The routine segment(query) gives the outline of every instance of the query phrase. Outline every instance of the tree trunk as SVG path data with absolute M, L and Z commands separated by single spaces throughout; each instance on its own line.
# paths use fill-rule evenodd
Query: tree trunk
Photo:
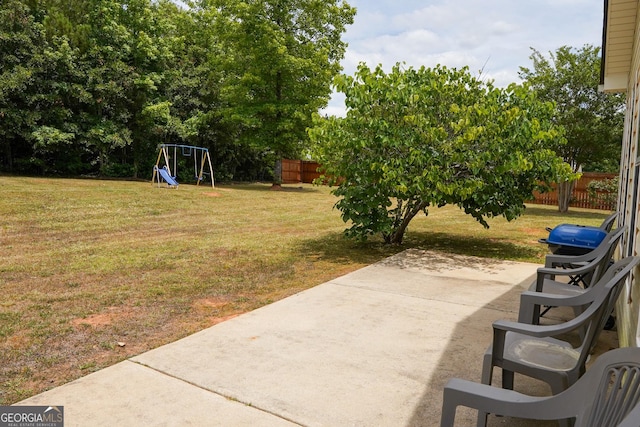
M 575 181 L 566 181 L 557 184 L 558 198 L 558 208 L 560 213 L 565 213 L 569 211 L 569 205 L 571 201 L 572 196 L 575 185 Z
M 99 176 L 105 176 L 105 160 L 106 154 L 104 149 L 100 149 L 99 152 Z
M 275 162 L 274 166 L 273 179 L 272 188 L 273 190 L 277 190 L 281 189 L 282 179 L 282 161 L 279 157 Z
M 4 152 L 7 162 L 8 172 L 11 173 L 13 172 L 13 164 L 12 157 L 11 144 L 7 141 L 6 140 L 4 145 L 3 143 L 4 148 Z
M 281 143 L 280 139 L 281 137 L 279 129 L 280 123 L 282 119 L 282 114 L 280 110 L 280 105 L 282 98 L 282 74 L 279 70 L 276 74 L 275 91 L 275 96 L 277 104 L 276 108 L 275 121 L 274 147 L 278 147 Z M 278 156 L 275 162 L 273 176 L 272 189 L 278 190 L 281 189 L 282 179 L 282 160 L 278 150 Z
M 385 243 L 390 244 L 394 244 L 398 245 L 402 244 L 403 238 L 408 226 L 410 222 L 418 213 L 430 205 L 428 202 L 421 202 L 407 213 L 403 219 L 402 222 L 397 229 L 393 231 L 390 235 L 384 236 Z

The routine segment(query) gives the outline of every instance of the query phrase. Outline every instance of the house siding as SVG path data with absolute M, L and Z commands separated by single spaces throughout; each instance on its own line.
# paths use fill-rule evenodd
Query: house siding
M 638 205 L 640 198 L 640 162 L 638 158 L 638 134 L 640 127 L 640 46 L 637 39 L 640 32 L 640 19 L 636 18 L 636 25 L 631 65 L 627 90 L 627 101 L 621 157 L 619 197 L 618 202 L 619 222 L 628 226 L 629 231 L 622 241 L 620 256 L 636 256 L 640 254 L 640 211 Z M 616 308 L 618 334 L 621 346 L 640 346 L 640 331 L 639 327 L 640 297 L 640 275 L 634 274 L 632 280 L 626 284 L 626 288 L 618 302 Z

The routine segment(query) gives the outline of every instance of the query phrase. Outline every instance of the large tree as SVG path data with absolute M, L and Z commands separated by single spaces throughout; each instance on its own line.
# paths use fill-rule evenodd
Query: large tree
M 158 143 L 170 141 L 209 147 L 216 169 L 224 179 L 254 179 L 268 175 L 266 164 L 282 156 L 298 154 L 308 141 L 305 130 L 311 123 L 311 115 L 329 101 L 331 79 L 338 73 L 346 45 L 340 40 L 346 26 L 352 22 L 355 11 L 342 0 L 198 0 L 179 2 L 168 0 L 6 0 L 0 7 L 0 170 L 69 174 L 98 173 L 121 176 L 148 176 Z
M 14 169 L 14 157 L 31 152 L 31 133 L 40 119 L 40 113 L 33 104 L 38 95 L 36 77 L 45 67 L 45 35 L 43 27 L 31 16 L 29 8 L 22 1 L 10 0 L 3 3 L 0 14 L 0 164 L 10 171 Z
M 278 160 L 283 156 L 299 156 L 307 140 L 306 129 L 311 125 L 312 115 L 327 104 L 331 91 L 331 82 L 341 69 L 340 63 L 347 45 L 340 39 L 347 26 L 352 23 L 356 11 L 343 0 L 219 0 L 201 2 L 201 5 L 210 5 L 217 15 L 218 29 L 224 48 L 223 55 L 226 60 L 224 94 L 228 107 L 225 113 L 226 121 L 234 121 L 242 127 L 241 139 L 253 145 L 267 157 L 275 161 L 274 183 L 279 183 Z
M 153 153 L 161 139 L 155 130 L 158 124 L 169 125 L 168 103 L 161 89 L 164 82 L 164 73 L 173 58 L 171 50 L 172 37 L 166 15 L 158 13 L 158 8 L 163 6 L 167 1 L 155 2 L 148 0 L 89 0 L 91 6 L 87 17 L 89 25 L 89 46 L 82 59 L 87 75 L 87 85 L 92 97 L 89 103 L 86 143 L 99 152 L 100 164 L 105 164 L 101 159 L 108 153 L 119 149 L 122 153 L 121 162 L 129 163 L 134 178 L 140 174 L 147 176 L 153 163 Z
M 524 201 L 531 198 L 540 181 L 549 181 L 568 174 L 570 169 L 551 149 L 562 141 L 562 136 L 551 123 L 552 104 L 538 101 L 533 92 L 522 86 L 514 85 L 502 90 L 471 76 L 467 69 L 456 70 L 443 67 L 404 70 L 399 64 L 386 74 L 380 66 L 372 70 L 361 63 L 355 77 L 343 76 L 337 79 L 337 89 L 346 95 L 347 116 L 343 118 L 316 116 L 315 127 L 308 131 L 315 145 L 315 153 L 325 172 L 339 186 L 332 192 L 341 198 L 335 206 L 342 212 L 343 221 L 353 223 L 345 234 L 362 239 L 380 233 L 386 243 L 400 243 L 411 220 L 421 212 L 427 215 L 429 206 L 458 205 L 486 227 L 486 218 L 501 215 L 511 221 L 524 211 Z
M 45 10 L 33 2 L 31 10 L 25 1 L 10 0 L 2 4 L 0 14 L 0 166 L 10 171 L 32 172 L 50 172 L 58 167 L 78 173 L 83 172 L 82 162 L 78 158 L 78 152 L 72 144 L 76 129 L 69 119 L 73 114 L 73 104 L 83 89 L 80 84 L 80 74 L 74 65 L 75 52 L 65 38 L 56 36 L 47 37 L 45 26 L 37 19 Z
M 556 111 L 553 118 L 555 124 L 564 127 L 567 143 L 554 149 L 575 171 L 600 169 L 613 166 L 615 172 L 618 166 L 623 127 L 625 98 L 622 94 L 610 94 L 597 91 L 600 78 L 600 48 L 585 44 L 580 50 L 563 45 L 547 57 L 533 48 L 530 58 L 533 64 L 532 68 L 520 67 L 519 76 L 537 92 L 540 99 L 556 103 Z M 558 183 L 559 197 L 559 210 L 565 213 L 568 209 L 574 183 L 570 181 Z

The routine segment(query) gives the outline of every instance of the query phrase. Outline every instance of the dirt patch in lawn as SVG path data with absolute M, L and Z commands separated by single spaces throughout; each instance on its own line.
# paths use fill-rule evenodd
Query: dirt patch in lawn
M 117 307 L 108 307 L 106 312 L 94 314 L 86 317 L 73 319 L 70 323 L 76 327 L 87 325 L 93 327 L 98 327 L 109 326 L 113 324 L 117 321 L 126 319 L 132 317 L 133 313 L 133 310 L 129 308 Z
M 204 298 L 198 300 L 194 302 L 193 307 L 196 309 L 217 309 L 223 307 L 229 303 L 229 301 L 225 299 L 219 298 Z

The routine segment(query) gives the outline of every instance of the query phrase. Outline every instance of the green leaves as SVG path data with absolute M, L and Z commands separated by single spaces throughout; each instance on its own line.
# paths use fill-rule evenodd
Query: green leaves
M 553 120 L 562 130 L 567 143 L 552 148 L 573 168 L 573 174 L 564 172 L 558 176 L 557 183 L 562 183 L 569 179 L 575 179 L 576 172 L 582 169 L 587 170 L 615 171 L 618 169 L 623 127 L 625 99 L 622 94 L 611 94 L 599 92 L 598 87 L 600 79 L 600 59 L 599 48 L 587 44 L 578 50 L 564 45 L 546 57 L 533 48 L 530 58 L 534 64 L 532 69 L 521 67 L 519 75 L 537 92 L 540 99 L 555 104 Z M 560 186 L 559 210 L 565 213 L 568 209 L 571 193 L 568 186 Z
M 556 124 L 564 128 L 567 144 L 555 147 L 555 151 L 577 170 L 583 167 L 587 170 L 600 169 L 606 163 L 612 164 L 615 171 L 618 167 L 623 126 L 625 99 L 623 95 L 598 92 L 600 76 L 600 49 L 591 45 L 586 45 L 577 49 L 565 45 L 546 56 L 532 48 L 531 60 L 533 64 L 532 68 L 520 67 L 519 75 L 536 91 L 540 99 L 555 104 L 555 110 L 553 119 Z
M 311 124 L 311 116 L 327 103 L 331 90 L 331 80 L 339 72 L 346 45 L 340 39 L 347 25 L 352 23 L 355 10 L 342 0 L 319 1 L 315 0 L 293 0 L 275 1 L 263 0 L 248 2 L 234 0 L 222 2 L 213 2 L 219 13 L 215 17 L 224 51 L 234 53 L 223 59 L 228 73 L 224 81 L 224 101 L 228 106 L 225 115 L 241 126 L 243 139 L 251 142 L 254 146 L 279 158 L 284 155 L 299 155 L 306 144 L 306 130 Z M 206 2 L 202 2 L 202 7 L 207 9 Z
M 146 176 L 151 170 L 158 142 L 186 143 L 209 148 L 216 171 L 222 179 L 256 179 L 270 173 L 266 161 L 282 155 L 300 155 L 308 146 L 306 130 L 311 124 L 311 116 L 328 102 L 333 77 L 339 73 L 346 46 L 341 39 L 347 25 L 352 24 L 355 10 L 342 0 L 256 0 L 193 0 L 179 6 L 171 0 L 6 0 L 0 10 L 0 170 L 33 173 L 105 173 L 112 164 L 124 165 L 114 169 L 131 171 L 133 175 Z
M 565 169 L 561 160 L 549 149 L 562 143 L 562 135 L 552 123 L 553 106 L 538 101 L 534 93 L 525 87 L 513 85 L 506 89 L 499 89 L 470 75 L 466 68 L 459 70 L 438 66 L 434 68 L 404 69 L 399 63 L 387 74 L 379 66 L 372 70 L 361 63 L 354 77 L 342 76 L 336 80 L 336 85 L 346 96 L 347 118 L 316 118 L 309 134 L 314 144 L 315 156 L 323 166 L 326 175 L 341 178 L 334 194 L 342 198 L 336 205 L 345 220 L 353 225 L 346 232 L 349 236 L 363 239 L 379 233 L 387 243 L 400 243 L 411 219 L 421 211 L 426 213 L 428 206 L 458 205 L 484 225 L 488 217 L 502 215 L 509 219 L 517 217 L 540 180 L 550 180 Z

